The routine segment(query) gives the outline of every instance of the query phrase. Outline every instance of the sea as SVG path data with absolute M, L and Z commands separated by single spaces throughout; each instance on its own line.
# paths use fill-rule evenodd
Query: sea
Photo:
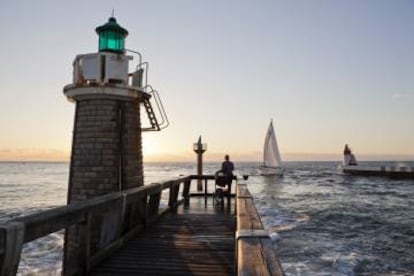
M 414 180 L 394 180 L 377 177 L 360 177 L 344 175 L 338 170 L 339 162 L 287 162 L 285 175 L 281 177 L 260 176 L 257 162 L 235 162 L 237 176 L 250 175 L 246 182 L 255 200 L 256 206 L 263 222 L 272 239 L 274 248 L 278 255 L 286 275 L 414 275 Z M 0 220 L 7 220 L 64 205 L 66 204 L 69 164 L 65 162 L 0 162 Z M 63 230 L 24 245 L 18 272 L 18 275 L 60 275 L 62 262 Z M 196 172 L 196 163 L 144 163 L 145 184 L 167 180 Z M 213 174 L 219 167 L 221 163 L 205 163 L 204 174 Z M 364 162 L 368 165 L 394 165 L 389 162 Z M 406 162 L 406 166 L 414 166 L 414 162 Z

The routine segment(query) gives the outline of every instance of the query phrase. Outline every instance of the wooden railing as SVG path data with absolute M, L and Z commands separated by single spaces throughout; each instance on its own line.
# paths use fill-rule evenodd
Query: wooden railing
M 110 194 L 61 207 L 56 208 L 5 222 L 0 222 L 0 275 L 15 275 L 17 271 L 23 244 L 74 225 L 80 226 L 80 244 L 82 249 L 79 258 L 82 263 L 70 273 L 84 274 L 128 240 L 144 229 L 161 215 L 183 202 L 188 202 L 191 181 L 191 177 L 187 176 L 159 184 L 157 183 Z M 105 240 L 104 245 L 95 252 L 91 253 L 88 241 L 91 234 L 91 220 L 97 217 L 101 219 L 101 232 L 104 232 Z M 162 190 L 169 190 L 168 205 L 163 209 L 159 209 Z M 182 198 L 178 198 L 180 185 L 183 185 Z
M 68 274 L 87 274 L 90 270 L 122 245 L 155 221 L 163 214 L 175 208 L 182 203 L 189 203 L 191 181 L 195 179 L 203 179 L 206 187 L 209 180 L 215 180 L 214 176 L 210 175 L 197 176 L 192 175 L 161 183 L 157 183 L 115 193 L 52 209 L 35 214 L 0 223 L 0 275 L 15 275 L 17 271 L 23 244 L 47 235 L 75 225 L 79 226 L 80 257 L 81 263 Z M 237 230 L 235 234 L 236 252 L 236 266 L 238 275 L 284 275 L 267 232 L 263 231 L 263 226 L 254 204 L 253 199 L 245 184 L 238 184 L 236 188 L 236 196 Z M 90 244 L 91 228 L 91 221 L 97 218 L 101 220 L 101 231 L 105 237 L 103 245 L 96 252 L 91 252 Z M 168 190 L 168 205 L 160 208 L 161 195 L 164 190 Z M 198 194 L 207 198 L 210 194 L 205 188 L 203 193 Z M 179 192 L 182 186 L 182 195 L 179 199 Z
M 247 188 L 247 185 L 243 184 L 238 184 L 236 190 L 236 205 L 237 227 L 235 238 L 236 247 L 237 273 L 239 275 L 285 275 L 281 267 L 268 232 L 265 231 L 259 215 L 254 204 L 253 198 Z

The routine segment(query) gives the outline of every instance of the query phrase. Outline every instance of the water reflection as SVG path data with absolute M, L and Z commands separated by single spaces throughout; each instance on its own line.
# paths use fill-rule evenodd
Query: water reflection
M 269 186 L 274 187 L 274 185 L 276 185 L 280 186 L 283 182 L 284 178 L 283 176 L 273 175 L 269 175 L 267 176 L 262 176 L 261 179 L 263 184 L 265 184 L 265 186 Z

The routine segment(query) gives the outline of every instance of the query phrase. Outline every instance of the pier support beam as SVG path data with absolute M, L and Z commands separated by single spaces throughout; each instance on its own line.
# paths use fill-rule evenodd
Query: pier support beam
M 9 276 L 16 275 L 18 269 L 20 258 L 22 248 L 24 239 L 24 224 L 19 222 L 7 222 L 0 225 L 0 275 Z

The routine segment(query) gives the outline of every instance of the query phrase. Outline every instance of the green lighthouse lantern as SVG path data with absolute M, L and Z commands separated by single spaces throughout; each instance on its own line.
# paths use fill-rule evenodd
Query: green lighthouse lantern
M 110 17 L 107 23 L 103 25 L 96 28 L 96 31 L 99 36 L 99 52 L 105 51 L 103 52 L 123 53 L 125 46 L 125 38 L 128 34 L 128 31 L 120 26 L 116 21 L 115 17 Z

